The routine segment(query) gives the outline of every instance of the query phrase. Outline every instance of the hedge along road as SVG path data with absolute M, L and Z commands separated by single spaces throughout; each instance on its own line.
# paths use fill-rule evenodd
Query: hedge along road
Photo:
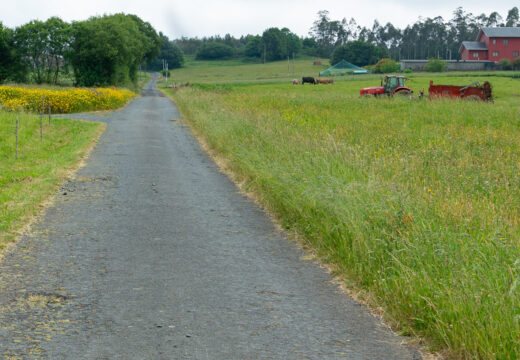
M 153 79 L 141 97 L 122 110 L 106 115 L 85 115 L 79 117 L 106 122 L 108 128 L 84 168 L 60 190 L 54 203 L 38 223 L 0 260 L 0 350 L 4 358 L 95 359 L 420 359 L 414 348 L 401 345 L 402 339 L 391 332 L 366 310 L 340 291 L 326 271 L 311 261 L 302 260 L 304 253 L 275 228 L 269 217 L 250 200 L 238 192 L 236 187 L 205 154 L 187 128 L 177 121 L 179 114 L 173 103 L 156 90 Z

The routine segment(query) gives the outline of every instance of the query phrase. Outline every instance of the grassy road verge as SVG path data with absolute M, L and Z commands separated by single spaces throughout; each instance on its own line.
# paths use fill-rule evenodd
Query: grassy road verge
M 81 159 L 86 156 L 105 128 L 105 124 L 65 119 L 52 119 L 50 126 L 45 118 L 43 130 L 43 141 L 40 141 L 40 122 L 38 116 L 25 113 L 10 113 L 0 111 L 0 252 L 8 243 L 13 241 L 22 227 L 41 210 L 45 201 L 56 192 L 58 185 L 62 183 L 71 170 L 77 168 Z M 15 118 L 19 116 L 19 134 L 18 159 L 15 159 Z
M 409 101 L 405 99 L 385 99 L 359 98 L 359 88 L 366 85 L 364 80 L 338 83 L 334 86 L 293 86 L 286 84 L 246 85 L 207 85 L 168 91 L 180 108 L 185 120 L 213 149 L 226 158 L 238 179 L 245 180 L 247 189 L 256 193 L 261 203 L 278 217 L 285 228 L 299 233 L 324 261 L 334 265 L 353 287 L 365 293 L 371 305 L 384 308 L 386 319 L 399 326 L 403 333 L 427 337 L 434 350 L 444 351 L 452 358 L 512 359 L 520 357 L 520 191 L 520 108 L 513 93 L 518 80 L 497 78 L 493 83 L 496 99 L 494 104 L 454 101 Z M 457 83 L 462 80 L 443 77 L 434 83 Z M 427 88 L 428 79 L 419 79 L 411 86 Z M 473 81 L 467 78 L 461 84 Z

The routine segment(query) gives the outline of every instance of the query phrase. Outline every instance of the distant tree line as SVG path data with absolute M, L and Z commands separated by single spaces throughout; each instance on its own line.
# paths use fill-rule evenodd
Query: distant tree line
M 155 59 L 159 53 L 162 43 L 161 38 L 152 26 L 135 15 L 115 14 L 89 18 L 89 20 L 67 23 L 56 16 L 44 21 L 35 20 L 14 29 L 5 28 L 0 22 L 0 83 L 7 80 L 20 82 L 51 83 L 56 84 L 60 75 L 71 68 L 75 84 L 81 86 L 116 85 L 137 81 L 137 75 L 140 64 Z
M 401 30 L 390 23 L 383 25 L 376 20 L 371 27 L 359 26 L 355 19 L 332 20 L 327 10 L 320 11 L 310 30 L 308 37 L 299 37 L 286 28 L 270 28 L 265 30 L 262 35 L 249 35 L 236 38 L 230 35 L 199 38 L 191 38 L 183 37 L 173 41 L 185 54 L 195 56 L 199 59 L 211 59 L 235 57 L 259 61 L 272 61 L 302 55 L 330 58 L 333 64 L 343 58 L 360 66 L 374 64 L 382 58 L 390 58 L 396 61 L 403 59 L 426 59 L 431 58 L 460 59 L 459 48 L 462 41 L 475 40 L 481 27 L 520 26 L 519 10 L 516 6 L 509 10 L 505 19 L 497 12 L 487 14 L 474 15 L 465 11 L 460 7 L 453 12 L 453 17 L 446 21 L 440 16 L 432 18 L 422 18 Z

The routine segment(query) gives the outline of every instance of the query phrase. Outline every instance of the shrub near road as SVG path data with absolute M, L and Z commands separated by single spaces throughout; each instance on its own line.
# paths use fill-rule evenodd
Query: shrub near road
M 104 124 L 66 119 L 52 119 L 50 126 L 45 118 L 43 129 L 43 141 L 40 141 L 40 122 L 38 116 L 24 113 L 17 114 L 0 111 L 0 250 L 9 242 L 13 240 L 18 230 L 33 216 L 37 214 L 42 207 L 42 203 L 55 192 L 58 185 L 67 175 L 68 171 L 74 168 L 92 145 L 94 139 L 98 137 L 104 128 Z M 15 118 L 19 116 L 19 136 L 18 159 L 15 159 Z
M 218 152 L 230 161 L 231 168 L 278 218 L 286 228 L 300 233 L 325 261 L 334 264 L 353 286 L 365 293 L 372 304 L 384 308 L 387 320 L 399 323 L 403 332 L 426 336 L 435 350 L 446 350 L 451 358 L 513 359 L 520 357 L 520 214 L 520 110 L 516 101 L 506 89 L 515 86 L 514 80 L 492 79 L 498 97 L 494 104 L 457 101 L 410 101 L 403 99 L 383 99 L 361 98 L 357 95 L 365 81 L 341 82 L 334 86 L 248 85 L 209 85 L 178 90 L 173 96 L 188 123 Z M 454 80 L 443 78 L 435 81 L 446 83 Z
M 93 89 L 79 88 L 71 88 L 63 90 L 56 90 L 40 88 L 30 88 L 6 86 L 0 86 L 0 105 L 9 110 L 17 110 L 21 109 L 29 111 L 41 111 L 43 98 L 44 98 L 47 107 L 50 103 L 52 113 L 69 113 L 85 111 L 117 109 L 125 104 L 136 95 L 129 90 L 106 88 L 97 88 Z M 46 108 L 45 113 L 49 110 Z

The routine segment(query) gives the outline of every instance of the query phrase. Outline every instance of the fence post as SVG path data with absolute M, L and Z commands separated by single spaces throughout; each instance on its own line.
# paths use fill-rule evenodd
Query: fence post
M 42 100 L 42 108 L 40 112 L 40 139 L 42 142 L 43 138 L 43 118 L 45 111 L 45 95 L 43 95 Z
M 19 158 L 18 157 L 18 125 L 19 124 L 18 115 L 16 118 L 15 137 L 16 135 L 15 152 L 15 159 Z
M 51 107 L 49 102 L 48 107 L 48 123 L 50 126 L 51 120 Z

